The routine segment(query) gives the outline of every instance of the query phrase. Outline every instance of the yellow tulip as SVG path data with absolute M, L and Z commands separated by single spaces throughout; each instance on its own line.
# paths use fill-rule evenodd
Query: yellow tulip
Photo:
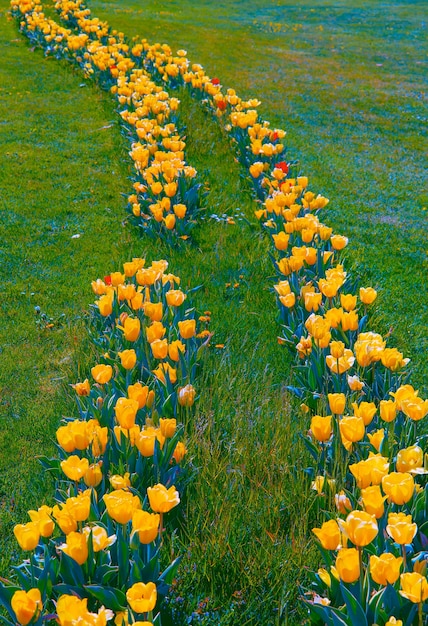
M 137 401 L 139 409 L 144 408 L 148 400 L 149 394 L 149 386 L 143 386 L 139 381 L 133 385 L 129 385 L 127 390 L 128 398 Z
M 111 518 L 119 523 L 124 524 L 128 523 L 130 521 L 135 510 L 141 508 L 141 503 L 139 497 L 132 494 L 130 491 L 118 490 L 111 493 L 103 495 L 103 499 L 105 503 L 108 514 Z
M 85 475 L 89 468 L 89 463 L 88 459 L 84 458 L 80 459 L 77 455 L 72 455 L 65 460 L 60 463 L 61 468 L 64 473 L 70 480 L 77 481 L 81 480 Z
M 416 572 L 401 574 L 400 579 L 400 583 L 401 587 L 399 591 L 399 594 L 416 604 L 425 602 L 428 598 L 428 582 L 426 577 Z
M 121 352 L 118 352 L 118 357 L 119 355 L 121 361 L 121 365 L 127 370 L 131 370 L 136 364 L 137 360 L 137 356 L 135 350 L 131 349 L 127 350 L 125 350 Z
M 381 400 L 379 406 L 380 412 L 380 416 L 382 420 L 388 423 L 393 421 L 396 417 L 397 413 L 397 408 L 395 400 Z
M 19 590 L 14 593 L 11 600 L 11 605 L 12 609 L 15 613 L 16 620 L 23 626 L 25 626 L 32 621 L 36 621 L 42 610 L 43 606 L 40 590 L 37 588 L 33 588 L 27 591 Z
M 388 516 L 388 524 L 386 527 L 386 531 L 395 542 L 401 545 L 410 544 L 417 532 L 417 524 L 412 522 L 412 516 L 401 513 L 390 513 Z
M 152 581 L 146 584 L 139 582 L 133 585 L 126 593 L 126 597 L 131 609 L 137 613 L 147 613 L 153 610 L 156 604 L 157 598 L 157 591 L 156 586 Z
M 166 513 L 179 504 L 180 500 L 178 491 L 176 490 L 175 486 L 172 486 L 168 489 L 160 483 L 152 487 L 147 488 L 147 493 L 151 509 L 158 513 Z
M 346 402 L 346 398 L 345 394 L 341 393 L 336 393 L 332 394 L 328 394 L 328 400 L 330 408 L 333 414 L 340 415 L 344 413 Z
M 380 585 L 394 584 L 398 579 L 400 575 L 400 569 L 403 561 L 403 557 L 394 557 L 394 555 L 390 553 L 384 553 L 379 556 L 374 555 L 370 556 L 370 573 L 373 580 Z
M 371 422 L 377 410 L 376 405 L 372 402 L 361 402 L 360 404 L 352 403 L 352 406 L 354 411 L 354 415 L 362 418 L 365 426 L 368 426 Z
M 351 548 L 347 549 L 343 548 L 338 551 L 336 562 L 336 568 L 341 580 L 346 583 L 354 583 L 360 578 L 360 567 L 358 550 L 355 548 Z
M 130 398 L 120 397 L 117 401 L 115 407 L 115 415 L 118 422 L 121 428 L 128 429 L 132 428 L 135 424 L 136 415 L 139 409 L 139 405 L 138 401 Z
M 66 543 L 59 546 L 60 549 L 74 560 L 80 565 L 86 562 L 88 558 L 88 549 L 87 538 L 85 535 L 78 532 L 70 532 L 66 537 Z
M 323 417 L 323 416 L 316 415 L 312 417 L 310 428 L 313 435 L 317 441 L 324 442 L 329 440 L 332 433 L 332 417 L 331 415 Z
M 377 296 L 377 293 L 373 288 L 369 287 L 367 288 L 360 288 L 359 293 L 360 298 L 361 302 L 367 305 L 372 304 L 375 300 Z
M 108 365 L 101 364 L 92 368 L 91 371 L 93 377 L 97 383 L 101 384 L 105 384 L 109 382 L 112 377 L 113 373 L 112 366 Z
M 415 445 L 404 449 L 399 450 L 396 461 L 396 468 L 398 472 L 402 472 L 419 473 L 418 469 L 423 471 L 423 450 L 419 446 Z
M 142 544 L 149 544 L 155 540 L 159 531 L 160 515 L 156 513 L 149 513 L 146 511 L 138 510 L 133 513 L 132 520 L 132 535 L 137 533 Z
M 13 531 L 18 543 L 22 550 L 27 551 L 31 551 L 35 549 L 39 542 L 40 538 L 40 534 L 39 523 L 31 521 L 26 524 L 19 524 L 14 527 Z
M 126 340 L 133 342 L 137 340 L 139 336 L 141 328 L 141 323 L 139 319 L 135 318 L 127 317 L 124 322 L 123 329 L 124 335 Z
M 396 472 L 392 472 L 382 478 L 382 487 L 384 492 L 388 497 L 390 502 L 400 505 L 404 504 L 410 501 L 415 491 L 415 483 L 412 475 L 408 473 Z
M 378 430 L 377 430 L 372 433 L 367 433 L 368 438 L 372 446 L 379 452 L 383 441 L 385 437 L 385 431 L 384 429 L 380 429 Z
M 384 513 L 384 503 L 388 496 L 383 496 L 379 485 L 373 485 L 368 487 L 361 489 L 361 495 L 362 501 L 365 511 L 373 515 L 378 519 L 382 517 Z
M 167 339 L 155 339 L 150 345 L 152 352 L 154 358 L 159 359 L 165 359 L 168 354 L 168 343 Z
M 378 533 L 378 525 L 375 516 L 365 511 L 360 511 L 356 510 L 349 513 L 344 524 L 342 521 L 345 532 L 353 544 L 359 547 L 363 547 L 371 543 Z
M 184 339 L 189 339 L 193 337 L 196 333 L 196 322 L 194 319 L 185 320 L 178 323 L 179 330 L 180 336 Z
M 365 428 L 363 419 L 359 417 L 355 416 L 345 416 L 340 420 L 339 425 L 340 433 L 342 438 L 352 443 L 360 441 L 364 438 L 365 432 Z
M 354 476 L 357 482 L 357 486 L 361 489 L 365 488 L 371 485 L 379 485 L 386 474 L 388 474 L 389 468 L 389 464 L 388 459 L 379 454 L 369 453 L 369 458 L 349 466 L 350 471 Z
M 323 523 L 321 528 L 313 528 L 312 531 L 316 536 L 320 542 L 323 548 L 329 550 L 335 550 L 340 546 L 341 540 L 340 528 L 335 520 L 330 520 Z
M 187 384 L 185 387 L 179 388 L 178 393 L 178 402 L 181 406 L 185 406 L 189 407 L 193 405 L 195 400 L 196 394 L 196 390 L 191 384 Z

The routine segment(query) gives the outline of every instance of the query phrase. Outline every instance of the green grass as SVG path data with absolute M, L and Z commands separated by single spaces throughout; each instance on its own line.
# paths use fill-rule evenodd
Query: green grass
M 250 624 L 299 623 L 296 580 L 316 558 L 308 530 L 316 515 L 301 470 L 307 462 L 296 434 L 305 427 L 284 391 L 290 373 L 286 353 L 275 341 L 279 330 L 269 280 L 273 273 L 262 234 L 242 221 L 233 226 L 206 219 L 196 231 L 196 244 L 178 252 L 142 239 L 121 224 L 124 214 L 122 192 L 129 192 L 129 165 L 111 100 L 67 66 L 32 51 L 6 18 L 7 2 L 0 0 L 3 61 L 0 70 L 2 216 L 2 285 L 0 451 L 0 572 L 18 557 L 11 537 L 13 525 L 25 519 L 27 509 L 50 497 L 33 455 L 50 452 L 58 419 L 74 410 L 66 385 L 84 377 L 92 361 L 79 318 L 92 300 L 89 281 L 109 272 L 134 255 L 169 258 L 171 269 L 182 277 L 184 288 L 204 284 L 196 296 L 199 309 L 211 309 L 215 343 L 225 343 L 225 349 L 210 349 L 199 386 L 201 396 L 194 424 L 189 424 L 189 449 L 196 471 L 179 540 L 187 549 L 177 593 L 184 595 L 184 615 L 197 608 L 197 602 L 208 597 L 206 615 L 193 623 Z M 423 77 L 421 42 L 422 4 L 368 3 L 308 4 L 245 2 L 204 2 L 174 1 L 137 3 L 91 2 L 92 12 L 130 35 L 136 34 L 188 49 L 189 57 L 243 95 L 260 97 L 266 118 L 288 130 L 289 158 L 299 158 L 315 189 L 331 198 L 325 220 L 351 238 L 349 260 L 363 276 L 363 284 L 381 287 L 378 326 L 382 332 L 393 328 L 391 341 L 415 361 L 415 381 L 421 386 L 426 369 L 422 359 L 426 320 L 424 226 L 420 125 L 423 112 L 420 94 Z M 234 214 L 239 207 L 251 220 L 253 207 L 239 168 L 217 126 L 187 97 L 183 97 L 183 115 L 187 126 L 188 160 L 208 183 L 207 214 Z M 36 327 L 35 305 L 53 317 L 65 313 L 66 326 L 42 331 Z

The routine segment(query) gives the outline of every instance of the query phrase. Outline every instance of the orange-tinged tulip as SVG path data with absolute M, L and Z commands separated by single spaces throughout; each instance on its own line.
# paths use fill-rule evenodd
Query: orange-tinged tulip
M 404 504 L 410 501 L 413 496 L 415 489 L 415 483 L 412 475 L 408 473 L 396 472 L 392 472 L 382 478 L 382 487 L 384 492 L 388 497 L 390 502 L 400 505 Z
M 315 292 L 308 292 L 304 294 L 304 303 L 305 309 L 309 312 L 313 311 L 317 312 L 322 302 L 322 294 Z
M 323 416 L 316 415 L 312 417 L 311 424 L 310 428 L 313 435 L 318 441 L 323 442 L 328 441 L 332 433 L 332 417 L 331 415 L 323 417 Z
M 332 372 L 337 374 L 341 374 L 351 368 L 355 361 L 355 358 L 351 350 L 345 348 L 343 356 L 336 360 L 332 355 L 326 355 L 326 361 L 327 365 Z
M 176 222 L 176 217 L 174 213 L 169 213 L 164 219 L 165 226 L 168 230 L 172 230 L 175 228 Z
M 91 502 L 91 490 L 87 490 L 81 493 L 76 497 L 71 497 L 67 499 L 65 505 L 70 515 L 78 522 L 85 521 L 89 517 Z
M 385 348 L 381 355 L 381 361 L 384 366 L 392 371 L 397 371 L 403 368 L 409 363 L 409 359 L 403 358 L 403 354 L 395 348 Z
M 149 386 L 143 386 L 139 381 L 133 385 L 129 385 L 127 391 L 129 399 L 137 401 L 139 409 L 144 408 L 148 400 L 149 392 Z
M 11 606 L 15 614 L 17 622 L 23 626 L 25 626 L 31 622 L 36 620 L 41 612 L 43 605 L 40 590 L 37 588 L 32 588 L 27 592 L 23 590 L 19 590 L 14 593 L 11 600 Z
M 401 513 L 390 513 L 388 516 L 388 524 L 386 527 L 386 531 L 395 542 L 401 545 L 410 544 L 417 532 L 417 524 L 412 522 L 412 516 Z
M 377 296 L 377 293 L 373 288 L 369 287 L 367 288 L 360 288 L 359 293 L 360 299 L 362 303 L 367 305 L 372 304 L 375 300 Z
M 190 384 L 178 389 L 178 403 L 182 406 L 189 407 L 193 405 L 195 400 L 196 395 L 196 391 L 194 387 Z
M 90 392 L 90 385 L 88 379 L 85 379 L 85 381 L 80 383 L 77 383 L 71 386 L 75 389 L 77 395 L 82 396 L 88 396 Z
M 109 293 L 109 294 L 102 295 L 96 303 L 99 309 L 100 313 L 104 318 L 112 314 L 113 308 L 113 303 L 114 295 Z
M 360 574 L 360 567 L 358 550 L 355 548 L 343 548 L 338 551 L 336 562 L 336 568 L 341 580 L 346 583 L 352 583 L 358 581 Z
M 160 483 L 152 487 L 147 488 L 147 493 L 151 509 L 158 513 L 166 513 L 179 504 L 180 500 L 178 491 L 176 490 L 175 486 L 172 486 L 168 489 Z
M 117 401 L 115 407 L 115 415 L 118 422 L 122 429 L 128 429 L 132 428 L 135 424 L 136 415 L 139 409 L 139 405 L 138 401 L 133 399 L 121 397 Z
M 394 557 L 394 555 L 390 553 L 384 553 L 379 556 L 374 555 L 370 556 L 370 573 L 373 580 L 378 584 L 386 586 L 388 584 L 394 584 L 398 579 L 400 575 L 400 569 L 403 561 L 403 557 Z
M 333 414 L 340 415 L 344 413 L 346 402 L 346 398 L 345 394 L 341 393 L 336 393 L 332 394 L 328 394 L 328 400 L 330 408 Z
M 321 528 L 313 528 L 312 531 L 317 537 L 321 544 L 324 549 L 331 550 L 336 550 L 339 546 L 341 542 L 341 535 L 339 526 L 335 520 L 330 520 L 323 523 Z
M 166 329 L 160 321 L 154 321 L 150 326 L 146 328 L 146 334 L 148 342 L 151 343 L 156 340 L 162 339 L 166 332 Z
M 365 428 L 363 419 L 359 417 L 355 416 L 345 416 L 339 421 L 339 426 L 341 437 L 352 443 L 360 441 L 364 438 L 365 432 Z
M 96 366 L 91 369 L 91 373 L 96 382 L 100 384 L 105 384 L 109 382 L 112 377 L 113 373 L 112 366 L 108 365 L 101 364 Z
M 400 587 L 399 594 L 416 604 L 425 602 L 428 598 L 428 582 L 426 577 L 416 572 L 401 574 L 400 579 Z
M 277 234 L 273 234 L 272 237 L 273 238 L 275 247 L 277 250 L 284 251 L 287 249 L 289 241 L 289 235 L 287 234 L 283 231 L 282 231 Z
M 148 544 L 154 541 L 158 535 L 160 522 L 160 515 L 157 513 L 151 513 L 142 510 L 138 510 L 133 513 L 132 520 L 132 536 L 137 532 L 141 543 Z
M 186 216 L 187 209 L 186 205 L 180 203 L 174 205 L 173 210 L 177 218 L 182 219 Z
M 332 308 L 327 310 L 325 314 L 325 318 L 329 324 L 331 328 L 337 328 L 341 322 L 343 312 L 342 308 Z
M 139 582 L 133 585 L 126 593 L 126 597 L 131 609 L 137 613 L 147 613 L 153 610 L 156 604 L 157 598 L 157 591 L 156 586 L 152 581 L 146 584 Z
M 386 474 L 388 474 L 389 468 L 389 464 L 388 459 L 379 454 L 369 453 L 369 458 L 349 466 L 351 472 L 355 478 L 358 486 L 361 489 L 365 488 L 371 485 L 379 485 Z
M 87 538 L 85 535 L 78 532 L 70 532 L 66 537 L 66 543 L 58 547 L 80 565 L 86 562 L 88 558 L 88 549 Z
M 128 523 L 132 518 L 134 511 L 141 508 L 141 503 L 139 497 L 132 494 L 130 491 L 118 490 L 103 496 L 103 499 L 105 503 L 108 514 L 111 518 L 119 523 L 124 524 Z
M 167 375 L 172 384 L 176 383 L 177 379 L 177 370 L 171 366 L 166 362 L 162 362 L 164 363 L 160 363 L 159 367 L 153 370 L 154 375 L 162 382 L 166 385 L 166 379 Z
M 18 543 L 22 550 L 29 551 L 34 550 L 38 544 L 40 539 L 40 534 L 39 523 L 31 521 L 26 524 L 19 524 L 14 527 L 13 531 Z
M 341 326 L 343 331 L 354 331 L 358 329 L 358 315 L 355 310 L 351 310 L 351 311 L 343 313 L 341 319 Z
M 61 462 L 60 466 L 65 475 L 71 480 L 78 481 L 82 479 L 88 470 L 89 466 L 89 461 L 85 458 L 80 459 L 77 455 L 72 455 L 65 460 Z
M 137 438 L 135 443 L 138 449 L 142 456 L 146 457 L 150 457 L 154 455 L 155 444 L 157 437 L 157 428 L 149 427 L 142 430 Z
M 176 462 L 179 463 L 182 461 L 187 452 L 187 451 L 186 447 L 184 443 L 180 441 L 178 441 L 173 453 L 173 457 Z
M 85 483 L 89 487 L 96 487 L 102 482 L 103 476 L 100 463 L 97 463 L 90 465 L 88 469 L 83 478 Z
M 137 361 L 137 357 L 136 353 L 134 349 L 129 349 L 118 353 L 118 357 L 119 356 L 121 361 L 121 365 L 127 370 L 131 370 L 135 366 Z
M 154 358 L 159 359 L 165 359 L 168 354 L 168 343 L 167 339 L 155 339 L 150 345 L 152 352 Z
M 383 496 L 379 485 L 372 485 L 361 490 L 361 495 L 362 503 L 366 512 L 376 517 L 376 519 L 380 519 L 384 513 L 384 503 L 388 496 Z
M 371 543 L 378 533 L 378 525 L 375 516 L 365 511 L 354 510 L 348 514 L 346 521 L 342 523 L 344 531 L 354 545 L 361 547 L 363 547 Z
M 363 419 L 365 426 L 369 425 L 373 419 L 377 409 L 376 405 L 372 402 L 361 402 L 360 404 L 352 403 L 352 406 L 354 411 L 354 415 Z
M 123 437 L 129 439 L 131 446 L 135 446 L 136 439 L 137 439 L 140 433 L 140 426 L 136 425 L 129 429 L 122 428 L 119 426 L 114 426 L 114 432 L 115 436 L 118 443 L 121 443 Z
M 343 490 L 336 494 L 335 495 L 335 504 L 337 509 L 341 514 L 345 514 L 349 513 L 352 509 L 352 505 L 350 500 Z
M 340 358 L 344 355 L 345 345 L 343 342 L 339 341 L 331 341 L 329 345 L 331 355 L 336 359 Z
M 189 339 L 193 337 L 196 333 L 196 320 L 192 319 L 185 320 L 178 323 L 179 330 L 180 336 L 184 339 Z
M 396 461 L 396 469 L 398 472 L 423 473 L 417 470 L 422 470 L 423 466 L 423 450 L 419 446 L 415 445 L 404 449 L 399 450 Z
M 60 626 L 73 626 L 73 624 L 80 623 L 86 618 L 88 613 L 87 608 L 87 599 L 82 599 L 82 600 L 75 595 L 68 595 L 64 594 L 59 597 L 56 606 L 56 613 L 57 613 Z
M 171 342 L 168 347 L 168 355 L 170 359 L 176 362 L 178 362 L 180 358 L 180 353 L 184 353 L 186 349 L 186 347 L 180 340 L 176 340 L 172 342 Z
M 277 285 L 273 285 L 275 290 L 279 296 L 285 296 L 290 294 L 291 292 L 291 288 L 288 280 L 282 280 L 284 281 L 280 281 Z
M 396 418 L 397 414 L 397 406 L 395 400 L 381 400 L 379 405 L 380 415 L 381 419 L 387 423 L 392 422 Z
M 133 342 L 137 340 L 140 334 L 141 327 L 141 323 L 139 319 L 135 318 L 127 317 L 124 322 L 123 326 L 123 330 L 124 334 L 126 340 Z
M 170 290 L 165 294 L 166 296 L 167 305 L 177 307 L 181 305 L 187 297 L 185 293 L 180 290 Z
M 145 315 L 150 318 L 152 322 L 158 321 L 159 323 L 162 319 L 163 315 L 163 306 L 162 302 L 157 303 L 147 302 L 143 306 Z
M 160 418 L 160 431 L 163 437 L 167 438 L 171 438 L 175 434 L 176 430 L 176 427 L 177 423 L 175 418 L 165 419 Z
M 290 293 L 288 294 L 283 296 L 279 296 L 279 301 L 280 299 L 281 304 L 287 308 L 291 308 L 294 307 L 296 301 L 296 297 L 294 293 Z

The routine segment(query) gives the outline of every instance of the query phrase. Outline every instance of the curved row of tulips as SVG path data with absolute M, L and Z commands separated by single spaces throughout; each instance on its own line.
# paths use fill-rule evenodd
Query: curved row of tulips
M 327 199 L 308 190 L 308 178 L 297 175 L 297 165 L 287 160 L 282 140 L 286 134 L 258 117 L 256 100 L 243 101 L 230 89 L 224 94 L 219 80 L 209 78 L 199 64 L 190 66 L 183 51 L 174 56 L 167 45 L 150 45 L 143 39 L 139 49 L 144 68 L 172 88 L 183 83 L 210 107 L 218 118 L 226 120 L 225 128 L 235 143 L 240 161 L 248 169 L 257 197 L 262 205 L 256 215 L 270 235 L 273 246 L 272 256 L 280 281 L 275 287 L 284 330 L 281 341 L 290 346 L 297 356 L 295 393 L 303 400 L 303 409 L 312 416 L 306 442 L 314 458 L 313 483 L 321 502 L 327 507 L 334 494 L 340 517 L 336 520 L 332 512 L 326 514 L 332 518 L 315 531 L 328 567 L 316 573 L 313 590 L 305 596 L 312 620 L 332 624 L 363 623 L 413 623 L 417 610 L 420 624 L 428 591 L 426 577 L 426 490 L 421 487 L 424 480 L 422 437 L 417 438 L 416 423 L 427 414 L 428 405 L 406 381 L 406 360 L 395 348 L 388 348 L 380 334 L 366 331 L 367 311 L 377 296 L 373 288 L 357 289 L 356 281 L 344 270 L 340 254 L 349 241 L 320 222 L 318 214 L 328 203 Z M 58 2 L 57 6 L 69 22 L 87 32 L 109 33 L 106 25 L 95 20 L 81 3 Z
M 91 18 L 87 10 L 79 8 L 79 2 L 71 3 L 62 10 L 61 17 L 71 28 L 64 27 L 45 16 L 42 5 L 34 0 L 11 0 L 11 12 L 19 21 L 21 31 L 36 45 L 43 48 L 47 54 L 70 61 L 78 65 L 87 77 L 92 77 L 100 86 L 113 94 L 117 103 L 123 133 L 129 141 L 131 148 L 129 154 L 133 163 L 133 192 L 127 198 L 128 219 L 146 235 L 155 238 L 159 237 L 170 243 L 188 239 L 200 212 L 200 184 L 197 179 L 197 171 L 185 162 L 185 142 L 180 134 L 178 114 L 179 100 L 169 95 L 163 87 L 155 84 L 141 65 L 142 44 L 129 44 L 122 33 L 112 30 L 103 22 Z M 183 56 L 182 61 L 188 63 Z
M 55 501 L 28 512 L 30 521 L 15 526 L 14 533 L 19 545 L 30 556 L 14 569 L 17 584 L 3 579 L 0 583 L 0 601 L 10 616 L 0 619 L 5 624 L 41 624 L 54 619 L 62 626 L 77 624 L 103 626 L 112 618 L 117 626 L 132 624 L 148 626 L 161 623 L 162 601 L 175 575 L 179 558 L 169 561 L 164 536 L 166 524 L 175 527 L 165 516 L 180 503 L 180 493 L 189 479 L 189 471 L 180 466 L 187 451 L 182 439 L 185 421 L 195 400 L 196 390 L 193 384 L 198 371 L 201 351 L 209 340 L 208 314 L 198 317 L 194 308 L 187 306 L 187 294 L 178 288 L 180 279 L 167 271 L 167 261 L 156 261 L 146 268 L 144 259 L 136 258 L 124 265 L 123 272 L 115 272 L 91 284 L 98 298 L 93 309 L 90 328 L 92 340 L 99 353 L 98 363 L 91 368 L 91 379 L 74 384 L 79 414 L 78 419 L 66 418 L 57 430 L 58 454 L 55 459 L 41 458 L 43 466 L 54 475 L 56 482 Z
M 308 190 L 308 178 L 298 175 L 297 164 L 287 160 L 283 140 L 286 132 L 272 128 L 257 113 L 258 100 L 242 101 L 231 88 L 224 93 L 219 79 L 209 79 L 201 66 L 193 65 L 192 70 L 182 73 L 183 83 L 213 111 L 234 143 L 240 162 L 246 167 L 261 207 L 255 212 L 272 243 L 272 256 L 279 282 L 274 286 L 284 335 L 278 340 L 289 347 L 295 356 L 294 376 L 296 383 L 291 389 L 301 400 L 304 414 L 311 417 L 305 440 L 316 467 L 309 468 L 320 505 L 328 519 L 320 528 L 313 528 L 326 565 L 315 574 L 312 589 L 303 595 L 312 623 L 364 625 L 421 624 L 427 613 L 428 585 L 426 575 L 428 559 L 428 504 L 423 450 L 427 435 L 418 434 L 417 424 L 428 414 L 428 404 L 408 382 L 407 359 L 395 348 L 389 348 L 381 334 L 367 330 L 368 310 L 378 295 L 372 287 L 358 288 L 357 282 L 344 268 L 341 253 L 348 243 L 348 238 L 336 234 L 318 218 L 329 199 Z M 166 81 L 173 57 L 167 54 L 163 45 L 146 46 L 146 68 Z

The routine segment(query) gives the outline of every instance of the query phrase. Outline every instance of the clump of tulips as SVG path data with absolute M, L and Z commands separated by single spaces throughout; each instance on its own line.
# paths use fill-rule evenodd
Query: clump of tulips
M 63 626 L 73 623 L 101 625 L 114 618 L 116 624 L 140 623 L 160 625 L 162 602 L 177 569 L 179 557 L 169 562 L 163 550 L 165 526 L 171 510 L 177 506 L 188 477 L 182 465 L 186 453 L 182 424 L 189 416 L 196 398 L 195 379 L 200 363 L 201 351 L 210 338 L 206 315 L 200 320 L 188 302 L 188 295 L 179 288 L 180 279 L 167 271 L 167 261 L 156 261 L 149 265 L 139 257 L 123 265 L 123 271 L 113 273 L 91 284 L 97 297 L 92 313 L 91 336 L 101 355 L 91 370 L 91 377 L 73 385 L 79 412 L 78 418 L 65 418 L 56 433 L 58 454 L 55 459 L 42 458 L 42 464 L 56 479 L 55 501 L 28 512 L 30 521 L 15 526 L 14 533 L 19 545 L 29 556 L 15 569 L 16 582 L 4 581 L 0 584 L 0 600 L 10 615 L 5 624 L 41 624 L 54 617 Z
M 11 5 L 13 15 L 19 20 L 20 28 L 33 44 L 43 48 L 47 54 L 66 59 L 78 65 L 87 77 L 91 77 L 116 97 L 123 133 L 130 142 L 131 149 L 129 153 L 134 165 L 133 193 L 129 194 L 127 207 L 130 221 L 149 237 L 160 237 L 170 243 L 188 239 L 200 212 L 200 184 L 197 180 L 197 171 L 185 162 L 185 143 L 177 126 L 179 101 L 153 82 L 141 65 L 142 44 L 130 45 L 122 34 L 111 30 L 107 23 L 91 17 L 90 12 L 81 2 L 57 2 L 56 6 L 67 28 L 46 17 L 42 9 L 42 5 L 34 0 L 12 0 Z

